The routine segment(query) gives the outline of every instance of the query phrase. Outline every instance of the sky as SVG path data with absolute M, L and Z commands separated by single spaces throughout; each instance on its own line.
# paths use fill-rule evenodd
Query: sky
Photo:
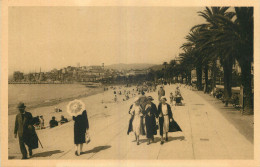
M 104 64 L 107 65 L 121 63 L 138 63 L 161 64 L 166 61 L 168 62 L 173 59 L 181 52 L 180 46 L 186 41 L 185 37 L 194 25 L 204 23 L 204 19 L 198 15 L 198 11 L 203 11 L 205 7 L 109 7 L 9 7 L 8 54 L 9 75 L 16 71 L 20 71 L 25 73 L 32 72 L 47 71 L 55 68 L 59 69 L 68 66 L 76 66 L 79 62 L 81 66 L 98 65 Z

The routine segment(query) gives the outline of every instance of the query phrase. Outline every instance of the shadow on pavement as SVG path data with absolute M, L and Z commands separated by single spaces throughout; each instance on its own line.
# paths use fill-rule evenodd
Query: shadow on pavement
M 8 156 L 8 159 L 16 159 L 18 157 L 14 156 Z
M 105 150 L 111 148 L 111 146 L 109 145 L 105 145 L 107 146 L 100 146 L 96 147 L 91 150 L 86 151 L 81 154 L 95 153 L 99 152 L 103 150 Z
M 65 151 L 58 150 L 54 150 L 52 151 L 48 151 L 40 153 L 33 154 L 32 158 L 33 157 L 46 157 L 50 156 L 54 154 L 62 153 Z
M 185 140 L 185 137 L 183 136 L 179 136 L 177 137 L 168 137 L 168 142 L 175 140 L 181 140 L 179 141 Z

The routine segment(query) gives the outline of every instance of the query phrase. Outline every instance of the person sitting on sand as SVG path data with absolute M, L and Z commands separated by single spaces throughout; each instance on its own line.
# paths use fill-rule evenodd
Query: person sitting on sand
M 40 117 L 40 129 L 44 129 L 45 128 L 44 125 L 44 120 L 42 114 Z
M 61 118 L 60 123 L 61 125 L 68 122 L 68 119 L 66 118 L 62 115 L 61 114 Z
M 58 126 L 58 122 L 56 121 L 54 116 L 53 115 L 52 120 L 51 119 L 49 123 L 50 127 L 51 128 Z

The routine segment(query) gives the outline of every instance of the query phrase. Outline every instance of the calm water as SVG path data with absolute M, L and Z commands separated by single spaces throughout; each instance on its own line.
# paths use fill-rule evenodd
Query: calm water
M 16 106 L 19 102 L 23 102 L 29 105 L 32 105 L 37 103 L 44 102 L 42 103 L 49 102 L 55 100 L 68 98 L 72 97 L 76 97 L 79 95 L 83 95 L 87 94 L 90 90 L 93 90 L 93 88 L 88 88 L 83 85 L 71 84 L 31 84 L 33 85 L 25 84 L 9 84 L 8 87 L 8 100 L 9 110 L 11 106 L 12 107 Z

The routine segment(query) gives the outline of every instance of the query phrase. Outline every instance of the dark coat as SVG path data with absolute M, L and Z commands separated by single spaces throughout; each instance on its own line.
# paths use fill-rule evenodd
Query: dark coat
M 73 116 L 73 120 L 75 121 L 74 124 L 74 144 L 81 144 L 86 142 L 85 136 L 87 128 L 88 130 L 89 128 L 89 123 L 86 110 L 84 110 L 82 114 L 77 116 L 78 117 Z
M 168 103 L 167 106 L 169 120 L 172 119 L 172 122 L 169 122 L 169 132 L 171 132 L 182 131 L 180 127 L 177 122 L 173 119 L 172 111 L 170 106 Z M 164 134 L 163 133 L 163 126 L 162 126 L 164 121 L 164 117 L 161 115 L 163 115 L 162 110 L 162 103 L 160 103 L 158 107 L 158 111 L 157 114 L 159 117 L 160 131 L 160 135 Z
M 14 134 L 18 134 L 19 138 L 23 138 L 23 142 L 24 141 L 26 145 L 32 149 L 38 148 L 38 137 L 36 133 L 35 129 L 33 125 L 33 118 L 31 113 L 29 112 L 25 112 L 23 115 L 20 113 L 16 115 L 15 125 L 14 130 Z
M 154 134 L 155 135 L 157 134 L 156 121 L 155 116 L 156 118 L 157 109 L 156 105 L 153 103 L 151 103 L 151 107 L 146 107 L 145 110 L 144 115 L 145 113 L 145 120 L 146 130 L 146 134 L 147 138 L 152 138 Z

